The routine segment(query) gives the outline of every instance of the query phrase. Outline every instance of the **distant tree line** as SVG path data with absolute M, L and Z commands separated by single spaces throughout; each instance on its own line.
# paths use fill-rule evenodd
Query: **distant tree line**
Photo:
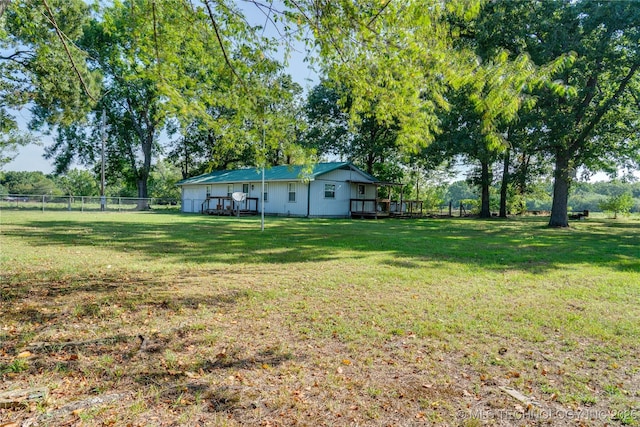
M 92 171 L 81 169 L 71 169 L 64 173 L 58 174 L 45 174 L 41 172 L 15 171 L 0 171 L 0 195 L 13 194 L 21 195 L 84 196 L 100 196 L 100 175 L 98 171 Z M 180 191 L 175 185 L 181 178 L 180 169 L 164 161 L 160 161 L 153 169 L 150 175 L 148 197 L 168 201 L 180 201 Z M 108 197 L 138 197 L 136 187 L 126 180 L 118 178 L 107 180 L 105 192 Z

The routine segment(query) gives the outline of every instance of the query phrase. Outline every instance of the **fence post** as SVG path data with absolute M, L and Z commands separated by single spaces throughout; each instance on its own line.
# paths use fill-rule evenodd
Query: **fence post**
M 71 196 L 68 196 L 68 211 L 71 211 Z
M 45 210 L 45 199 L 46 195 L 43 195 L 42 198 L 42 212 L 46 211 Z
M 84 196 L 81 196 L 81 212 L 84 212 Z
M 452 200 L 450 200 L 449 205 L 449 217 L 452 217 Z

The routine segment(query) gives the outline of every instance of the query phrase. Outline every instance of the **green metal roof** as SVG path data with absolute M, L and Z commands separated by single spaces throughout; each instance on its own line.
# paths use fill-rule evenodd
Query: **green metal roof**
M 314 165 L 311 173 L 305 173 L 304 166 L 296 165 L 286 165 L 276 166 L 265 169 L 265 181 L 282 181 L 313 180 L 319 176 L 338 169 L 351 169 L 356 171 L 373 182 L 379 182 L 376 178 L 364 172 L 349 162 L 333 162 L 329 163 L 319 163 Z M 179 181 L 176 185 L 212 184 L 219 183 L 254 182 L 261 180 L 261 168 L 245 168 L 247 169 L 225 170 L 216 171 Z

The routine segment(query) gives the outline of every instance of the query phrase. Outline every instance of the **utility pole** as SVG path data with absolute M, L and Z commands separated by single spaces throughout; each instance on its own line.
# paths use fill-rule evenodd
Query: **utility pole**
M 265 209 L 264 206 L 265 198 L 264 200 L 265 192 L 265 166 L 266 162 L 265 141 L 265 119 L 264 115 L 265 110 L 263 105 L 263 110 L 262 133 L 262 149 L 263 153 L 262 172 L 262 176 L 261 180 L 262 180 L 261 213 L 261 230 L 263 233 L 265 222 L 264 213 Z
M 106 113 L 103 109 L 102 115 L 101 134 L 101 175 L 100 198 L 100 210 L 105 212 L 106 208 L 105 183 L 105 151 L 106 129 Z

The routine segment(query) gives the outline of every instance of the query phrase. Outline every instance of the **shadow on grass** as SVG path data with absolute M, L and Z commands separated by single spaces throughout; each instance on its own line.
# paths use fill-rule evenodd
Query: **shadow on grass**
M 264 233 L 255 219 L 220 218 L 168 213 L 141 215 L 123 221 L 118 214 L 102 216 L 99 221 L 90 222 L 79 216 L 58 220 L 35 220 L 3 230 L 6 236 L 28 240 L 30 245 L 59 245 L 80 248 L 106 247 L 123 253 L 134 252 L 167 263 L 280 264 L 362 258 L 375 254 L 388 254 L 391 259 L 383 262 L 396 267 L 417 268 L 422 261 L 474 264 L 489 269 L 515 269 L 538 273 L 568 265 L 586 263 L 604 265 L 624 271 L 639 271 L 638 258 L 640 251 L 640 222 L 621 223 L 602 221 L 581 222 L 569 229 L 553 229 L 546 227 L 546 219 L 535 218 L 494 221 L 462 220 L 351 221 L 269 218 Z M 93 283 L 92 286 L 115 286 L 106 281 L 101 285 Z
M 0 285 L 0 299 L 4 304 L 2 319 L 23 322 L 30 322 L 40 325 L 32 331 L 49 328 L 49 323 L 58 323 L 69 320 L 78 321 L 117 318 L 120 307 L 131 312 L 150 309 L 168 314 L 178 313 L 186 309 L 194 310 L 202 307 L 211 308 L 221 308 L 234 305 L 250 297 L 248 291 L 231 287 L 215 292 L 209 291 L 205 294 L 191 293 L 166 293 L 166 283 L 159 280 L 155 281 L 148 277 L 128 277 L 126 283 L 118 276 L 107 276 L 98 278 L 79 275 L 73 279 L 52 281 L 48 280 L 38 281 L 30 280 L 24 283 Z M 60 301 L 59 297 L 65 298 L 72 297 L 74 302 L 68 310 L 61 312 L 53 305 L 53 301 Z

